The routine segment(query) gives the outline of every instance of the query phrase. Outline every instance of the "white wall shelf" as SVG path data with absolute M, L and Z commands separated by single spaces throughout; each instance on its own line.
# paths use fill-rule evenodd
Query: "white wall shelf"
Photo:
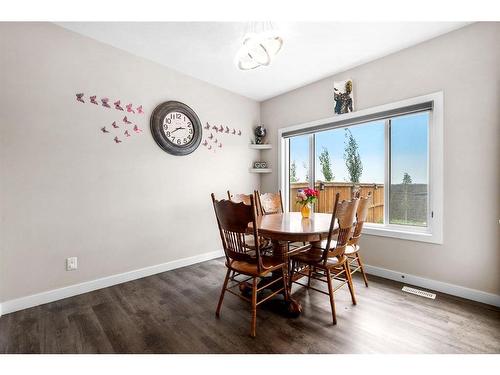
M 272 145 L 270 144 L 249 144 L 249 148 L 253 149 L 264 150 L 268 149 L 272 149 Z
M 272 144 L 267 144 L 269 143 L 263 144 L 257 144 L 251 143 L 250 145 L 249 143 L 249 148 L 261 151 L 260 154 L 262 157 L 262 151 L 272 149 Z M 270 168 L 256 168 L 250 167 L 249 170 L 250 173 L 256 173 L 260 174 L 267 173 L 272 173 L 272 169 Z
M 272 171 L 272 169 L 270 168 L 249 168 L 249 171 L 252 173 L 271 173 Z

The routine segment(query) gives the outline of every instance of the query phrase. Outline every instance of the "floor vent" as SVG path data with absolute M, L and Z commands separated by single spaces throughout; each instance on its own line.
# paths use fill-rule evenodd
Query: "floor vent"
M 403 292 L 405 292 L 416 295 L 431 299 L 435 299 L 436 298 L 436 294 L 410 287 L 406 286 L 405 285 L 402 289 Z

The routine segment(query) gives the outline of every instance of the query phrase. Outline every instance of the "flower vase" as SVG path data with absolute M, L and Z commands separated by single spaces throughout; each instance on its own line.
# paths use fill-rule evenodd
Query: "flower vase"
M 305 219 L 310 217 L 311 211 L 311 207 L 310 203 L 309 203 L 302 205 L 301 212 L 302 218 L 304 218 Z

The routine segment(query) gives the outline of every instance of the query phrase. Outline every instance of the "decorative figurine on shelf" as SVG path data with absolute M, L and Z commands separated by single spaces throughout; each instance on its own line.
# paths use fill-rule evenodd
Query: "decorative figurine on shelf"
M 267 162 L 259 161 L 255 162 L 253 164 L 254 169 L 266 169 L 267 167 Z
M 263 143 L 263 139 L 266 135 L 266 130 L 262 125 L 261 127 L 260 125 L 256 127 L 254 131 L 255 137 L 255 144 L 261 144 Z

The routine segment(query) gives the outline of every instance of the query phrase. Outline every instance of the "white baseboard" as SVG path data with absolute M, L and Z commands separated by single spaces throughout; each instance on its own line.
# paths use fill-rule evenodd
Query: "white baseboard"
M 365 271 L 369 274 L 392 280 L 398 281 L 403 283 L 420 287 L 475 301 L 495 306 L 500 307 L 500 295 L 496 295 L 491 293 L 464 287 L 439 281 L 429 279 L 383 268 L 367 265 L 365 265 Z
M 224 255 L 223 250 L 219 250 L 161 264 L 89 281 L 12 300 L 6 301 L 0 304 L 0 315 L 9 313 L 40 305 L 58 300 L 104 288 L 175 269 L 217 258 Z M 365 265 L 366 272 L 373 275 L 432 290 L 491 305 L 500 307 L 500 296 L 494 294 L 446 283 L 369 265 Z
M 0 305 L 0 315 L 9 313 L 40 305 L 58 300 L 104 288 L 171 270 L 202 262 L 220 257 L 224 255 L 223 249 L 211 252 L 168 262 L 127 272 L 106 277 L 40 293 L 3 302 Z

